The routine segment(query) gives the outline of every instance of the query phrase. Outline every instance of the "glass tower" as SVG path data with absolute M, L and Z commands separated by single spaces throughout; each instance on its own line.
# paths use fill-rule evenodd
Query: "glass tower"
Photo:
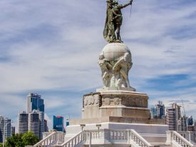
M 44 104 L 44 100 L 40 97 L 42 96 L 34 93 L 30 93 L 27 97 L 27 113 L 29 113 L 33 111 L 34 110 L 38 110 L 42 112 L 44 112 L 44 106 L 45 108 Z
M 11 136 L 12 135 L 11 128 L 11 119 L 5 118 L 2 116 L 0 116 L 0 142 L 2 142 L 6 140 L 6 138 Z
M 27 96 L 27 113 L 31 115 L 29 116 L 33 115 L 31 116 L 35 115 L 35 111 L 38 115 L 39 121 L 40 122 L 39 127 L 39 134 L 40 138 L 42 138 L 42 134 L 45 130 L 45 128 L 44 115 L 45 108 L 44 101 L 41 97 L 42 96 L 35 93 L 29 93 Z M 29 123 L 30 123 L 30 121 L 28 121 Z M 30 124 L 28 124 L 28 125 L 29 126 Z
M 64 118 L 61 116 L 53 116 L 53 129 L 59 131 L 64 131 Z

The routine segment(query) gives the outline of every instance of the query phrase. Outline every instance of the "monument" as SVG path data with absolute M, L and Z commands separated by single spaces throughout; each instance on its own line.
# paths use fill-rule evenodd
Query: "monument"
M 123 5 L 114 0 L 107 0 L 106 3 L 107 3 L 106 18 L 103 34 L 103 36 L 107 43 L 103 48 L 100 53 L 98 57 L 98 62 L 100 67 L 101 73 L 101 79 L 103 83 L 103 87 L 96 89 L 96 91 L 88 93 L 83 96 L 82 119 L 77 119 L 69 121 L 71 125 L 67 127 L 68 135 L 72 136 L 76 132 L 82 130 L 90 131 L 98 129 L 106 130 L 122 130 L 131 129 L 135 130 L 140 133 L 147 134 L 157 134 L 154 136 L 160 136 L 160 134 L 164 134 L 168 127 L 163 121 L 151 119 L 150 112 L 148 108 L 148 100 L 149 98 L 147 94 L 142 92 L 137 92 L 135 88 L 130 85 L 129 77 L 128 75 L 131 68 L 133 64 L 131 52 L 129 48 L 123 41 L 121 37 L 120 30 L 122 23 L 123 18 L 120 10 L 132 4 L 133 0 L 131 0 L 126 4 Z M 105 144 L 99 142 L 97 144 Z M 146 138 L 152 138 L 147 136 Z
M 105 25 L 103 33 L 104 38 L 108 43 L 102 50 L 99 56 L 98 62 L 102 73 L 101 77 L 103 82 L 103 87 L 97 90 L 88 94 L 84 95 L 83 102 L 82 119 L 89 123 L 102 122 L 124 122 L 129 123 L 133 122 L 142 123 L 150 123 L 150 112 L 148 108 L 148 97 L 146 93 L 136 92 L 136 89 L 130 86 L 128 74 L 133 64 L 131 52 L 127 45 L 122 41 L 120 33 L 120 28 L 122 24 L 123 17 L 122 16 L 121 9 L 133 4 L 132 3 L 132 0 L 128 3 L 124 5 L 120 4 L 116 1 L 111 0 L 107 0 L 107 4 L 106 17 Z
M 82 101 L 82 118 L 80 119 L 70 120 L 70 124 L 66 129 L 66 135 L 59 134 L 55 132 L 50 133 L 47 137 L 35 145 L 35 147 L 39 147 L 41 145 L 55 144 L 59 147 L 63 147 L 68 146 L 72 147 L 81 146 L 92 146 L 99 147 L 97 146 L 112 147 L 128 147 L 132 146 L 137 147 L 149 147 L 153 146 L 148 142 L 157 142 L 165 144 L 166 138 L 166 130 L 168 130 L 168 126 L 161 121 L 150 119 L 150 111 L 148 108 L 148 94 L 141 92 L 137 92 L 130 84 L 128 73 L 133 65 L 131 52 L 128 46 L 122 40 L 120 32 L 123 19 L 121 9 L 122 9 L 132 4 L 133 0 L 131 0 L 126 4 L 123 5 L 114 0 L 107 0 L 106 19 L 103 34 L 104 38 L 107 42 L 107 43 L 98 56 L 98 61 L 101 72 L 101 79 L 103 82 L 103 86 L 95 91 L 84 95 Z

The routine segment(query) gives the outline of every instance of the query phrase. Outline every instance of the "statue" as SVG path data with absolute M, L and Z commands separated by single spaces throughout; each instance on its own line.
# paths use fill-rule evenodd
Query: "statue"
M 131 53 L 128 48 L 124 43 L 110 43 L 106 45 L 99 56 L 99 65 L 101 69 L 102 74 L 102 78 L 104 86 L 103 89 L 109 89 L 128 90 L 134 91 L 136 90 L 132 87 L 130 85 L 128 77 L 128 73 L 132 66 L 132 60 Z
M 119 5 L 117 1 L 113 0 L 107 0 L 107 4 L 106 19 L 104 31 L 103 33 L 104 37 L 108 43 L 103 49 L 99 57 L 99 65 L 101 69 L 102 74 L 102 78 L 104 87 L 103 86 L 102 90 L 122 90 L 135 91 L 135 88 L 131 87 L 129 82 L 128 73 L 132 66 L 132 58 L 131 53 L 127 45 L 122 42 L 120 34 L 120 28 L 122 24 L 122 19 L 123 21 L 122 14 L 121 9 L 122 9 L 130 5 L 131 5 L 133 0 L 130 0 L 128 4 L 123 5 Z
M 117 3 L 119 2 L 112 0 L 107 0 L 107 5 L 106 18 L 104 30 L 103 35 L 107 42 L 111 43 L 112 42 L 122 42 L 120 34 L 120 28 L 122 24 L 122 20 L 123 20 L 121 9 L 122 9 L 130 5 L 132 5 L 133 0 L 130 0 L 130 2 L 124 5 L 120 4 Z

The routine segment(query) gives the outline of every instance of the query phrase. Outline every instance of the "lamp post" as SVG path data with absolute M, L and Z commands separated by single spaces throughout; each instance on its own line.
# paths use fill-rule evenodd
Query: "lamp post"
M 5 141 L 5 129 L 9 123 L 10 125 L 11 123 L 11 121 L 10 121 L 6 123 L 5 124 L 3 130 L 3 147 L 4 147 Z
M 98 136 L 100 140 L 100 130 L 101 124 L 96 124 L 96 126 L 98 129 Z
M 87 125 L 83 124 L 80 124 L 81 130 L 83 131 L 85 126 Z

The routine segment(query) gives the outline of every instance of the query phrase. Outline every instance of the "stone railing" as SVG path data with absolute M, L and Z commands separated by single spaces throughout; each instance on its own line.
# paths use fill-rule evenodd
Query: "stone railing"
M 152 147 L 152 145 L 148 142 L 139 134 L 134 130 L 133 129 L 129 131 L 129 141 L 130 143 L 128 144 L 132 144 L 134 147 Z
M 86 132 L 82 131 L 75 136 L 71 138 L 62 144 L 58 146 L 63 147 L 75 147 L 79 144 L 83 142 L 85 139 L 86 141 L 84 133 Z
M 115 130 L 105 129 L 101 129 L 99 130 L 93 130 L 85 131 L 85 133 L 86 139 L 85 144 L 100 144 L 104 143 L 108 144 L 113 143 L 117 144 L 120 143 L 127 143 L 127 131 L 125 130 Z
M 175 131 L 167 131 L 167 139 L 166 144 L 178 147 L 192 147 L 195 146 L 186 139 L 185 138 Z
M 194 131 L 178 131 L 178 133 L 189 141 L 195 144 L 196 142 L 196 132 Z
M 35 145 L 33 146 L 36 147 L 50 146 L 54 145 L 57 147 L 75 147 L 81 144 L 90 145 L 88 146 L 99 144 L 124 144 L 131 145 L 134 147 L 149 147 L 153 146 L 149 143 L 140 135 L 134 130 L 117 130 L 103 129 L 100 129 L 96 130 L 86 130 L 79 132 L 79 133 L 63 143 L 61 142 L 64 141 L 64 136 L 59 134 L 58 132 L 53 132 L 39 142 Z
M 64 141 L 65 133 L 56 131 L 52 132 L 48 135 L 33 146 L 34 147 L 41 147 L 50 145 L 59 144 L 63 143 Z
M 112 144 L 130 144 L 134 147 L 138 147 L 140 146 L 145 147 L 149 147 L 153 146 L 149 143 L 140 135 L 135 131 L 133 130 L 120 130 L 100 129 L 101 130 L 85 131 L 86 140 L 85 143 L 86 145 L 97 144 Z

